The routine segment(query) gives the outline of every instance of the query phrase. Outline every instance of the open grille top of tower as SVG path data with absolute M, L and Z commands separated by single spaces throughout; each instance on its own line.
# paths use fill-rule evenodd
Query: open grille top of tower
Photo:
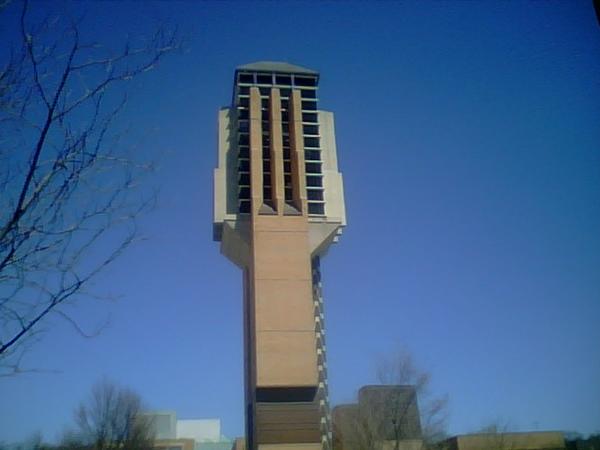
M 320 74 L 316 71 L 287 63 L 265 61 L 240 66 L 235 69 L 231 104 L 219 110 L 218 161 L 214 176 L 214 205 L 213 238 L 222 242 L 221 251 L 241 268 L 248 265 L 250 236 L 249 225 L 252 211 L 261 215 L 305 216 L 310 224 L 310 251 L 313 256 L 321 255 L 337 239 L 346 223 L 342 175 L 338 169 L 333 113 L 320 109 L 318 90 Z
M 288 207 L 295 208 L 292 178 L 293 165 L 290 148 L 290 127 L 295 126 L 290 122 L 291 112 L 292 91 L 299 90 L 302 128 L 302 144 L 304 155 L 305 184 L 308 214 L 317 216 L 325 214 L 325 204 L 323 170 L 323 161 L 321 155 L 321 139 L 317 108 L 319 76 L 317 72 L 297 66 L 284 63 L 261 62 L 238 67 L 235 73 L 234 86 L 233 107 L 237 114 L 237 166 L 238 198 L 237 209 L 240 214 L 250 213 L 251 204 L 250 149 L 250 87 L 257 87 L 261 97 L 261 113 L 263 181 L 263 196 L 265 205 L 273 208 L 273 179 L 271 171 L 272 164 L 270 147 L 274 125 L 280 129 L 276 131 L 282 134 L 283 152 L 284 194 L 285 202 Z M 272 98 L 274 89 L 278 91 L 276 111 L 273 111 Z M 270 121 L 274 113 L 279 116 Z

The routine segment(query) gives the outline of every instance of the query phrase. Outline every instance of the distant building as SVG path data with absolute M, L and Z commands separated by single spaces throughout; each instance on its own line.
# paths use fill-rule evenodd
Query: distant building
M 413 386 L 397 385 L 373 385 L 364 387 L 359 390 L 358 403 L 335 406 L 332 412 L 333 434 L 333 450 L 362 450 L 368 448 L 380 448 L 384 450 L 420 450 L 424 448 L 424 437 L 422 431 L 416 391 Z M 452 437 L 434 445 L 437 450 L 565 450 L 565 440 L 562 432 L 547 431 L 545 432 L 514 432 L 465 434 Z
M 552 431 L 546 431 L 544 432 L 513 432 L 483 433 L 460 435 L 447 439 L 439 445 L 440 450 L 561 450 L 565 449 L 565 440 L 562 432 Z
M 384 449 L 420 450 L 423 444 L 420 417 L 417 401 L 417 395 L 414 386 L 404 385 L 370 385 L 359 389 L 358 404 L 339 405 L 334 408 L 332 414 L 334 450 L 360 450 L 364 448 L 371 448 L 376 444 Z
M 233 450 L 246 450 L 245 441 L 245 439 L 243 438 L 236 438 L 234 442 Z
M 196 450 L 196 444 L 193 439 L 162 439 L 155 441 L 154 450 Z
M 220 419 L 177 419 L 175 411 L 155 411 L 145 413 L 144 416 L 150 419 L 154 427 L 155 435 L 155 448 L 162 450 L 231 450 L 234 442 L 221 435 L 221 426 Z

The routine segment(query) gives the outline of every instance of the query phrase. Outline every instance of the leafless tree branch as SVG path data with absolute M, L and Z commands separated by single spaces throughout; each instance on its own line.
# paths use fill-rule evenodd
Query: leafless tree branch
M 432 397 L 429 391 L 430 375 L 418 369 L 411 355 L 403 350 L 392 356 L 381 358 L 376 371 L 380 385 L 371 388 L 371 393 L 336 423 L 336 445 L 344 450 L 399 450 L 403 448 L 413 448 L 430 449 L 445 436 L 445 429 L 447 402 L 447 397 Z M 407 447 L 403 443 L 414 442 Z
M 49 316 L 54 315 L 71 324 L 79 334 L 86 336 L 96 334 L 84 331 L 65 307 L 83 296 L 90 281 L 115 260 L 137 239 L 137 217 L 153 205 L 154 196 L 138 182 L 151 165 L 136 162 L 122 150 L 123 134 L 117 129 L 119 117 L 127 103 L 126 83 L 153 68 L 167 55 L 178 49 L 181 43 L 175 30 L 159 29 L 146 44 L 135 48 L 128 42 L 120 52 L 114 53 L 101 45 L 84 43 L 80 37 L 81 21 L 56 20 L 49 18 L 31 24 L 28 1 L 23 0 L 20 18 L 20 46 L 13 49 L 8 61 L 0 66 L 0 248 L 0 374 L 17 374 L 26 348 L 39 337 Z

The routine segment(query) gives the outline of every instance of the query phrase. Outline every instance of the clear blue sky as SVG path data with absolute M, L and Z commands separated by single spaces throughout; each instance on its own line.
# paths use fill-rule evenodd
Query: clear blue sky
M 136 83 L 125 120 L 143 138 L 139 156 L 162 154 L 161 167 L 153 182 L 161 188 L 158 208 L 143 220 L 142 231 L 149 239 L 140 243 L 97 280 L 95 292 L 120 296 L 116 302 L 85 300 L 72 309 L 83 325 L 92 327 L 111 315 L 110 325 L 97 339 L 83 339 L 64 322 L 54 320 L 43 340 L 28 354 L 27 366 L 59 371 L 0 379 L 0 440 L 20 440 L 38 429 L 51 441 L 72 419 L 72 410 L 103 374 L 138 391 L 152 409 L 175 409 L 182 418 L 219 417 L 229 437 L 243 434 L 241 272 L 219 254 L 218 245 L 211 240 L 212 171 L 216 163 L 216 111 L 230 101 L 234 66 L 259 60 L 284 60 L 321 71 L 320 108 L 335 111 L 340 168 L 344 175 L 348 222 L 344 236 L 323 261 L 331 403 L 351 402 L 358 387 L 374 381 L 377 356 L 405 346 L 433 377 L 433 392 L 449 395 L 449 431 L 453 434 L 473 431 L 497 419 L 518 430 L 550 429 L 600 432 L 600 30 L 590 1 L 512 2 L 304 3 L 300 2 L 80 3 L 69 7 L 87 11 L 83 36 L 115 43 L 128 33 L 148 32 L 158 18 L 168 18 L 189 35 L 188 52 L 169 59 Z M 0 28 L 10 29 L 17 5 L 0 15 Z M 51 7 L 49 3 L 34 3 L 36 11 Z

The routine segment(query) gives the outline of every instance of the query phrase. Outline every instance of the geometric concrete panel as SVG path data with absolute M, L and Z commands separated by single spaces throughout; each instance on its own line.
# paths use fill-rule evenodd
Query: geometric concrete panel
M 314 331 L 301 331 L 288 330 L 284 331 L 257 331 L 256 335 L 257 371 L 257 387 L 294 386 L 318 386 L 318 379 L 316 345 L 316 337 Z
M 256 330 L 260 331 L 297 330 L 310 331 L 314 332 L 314 307 L 312 299 L 312 286 L 309 280 L 272 280 L 256 279 L 254 288 L 255 299 Z

